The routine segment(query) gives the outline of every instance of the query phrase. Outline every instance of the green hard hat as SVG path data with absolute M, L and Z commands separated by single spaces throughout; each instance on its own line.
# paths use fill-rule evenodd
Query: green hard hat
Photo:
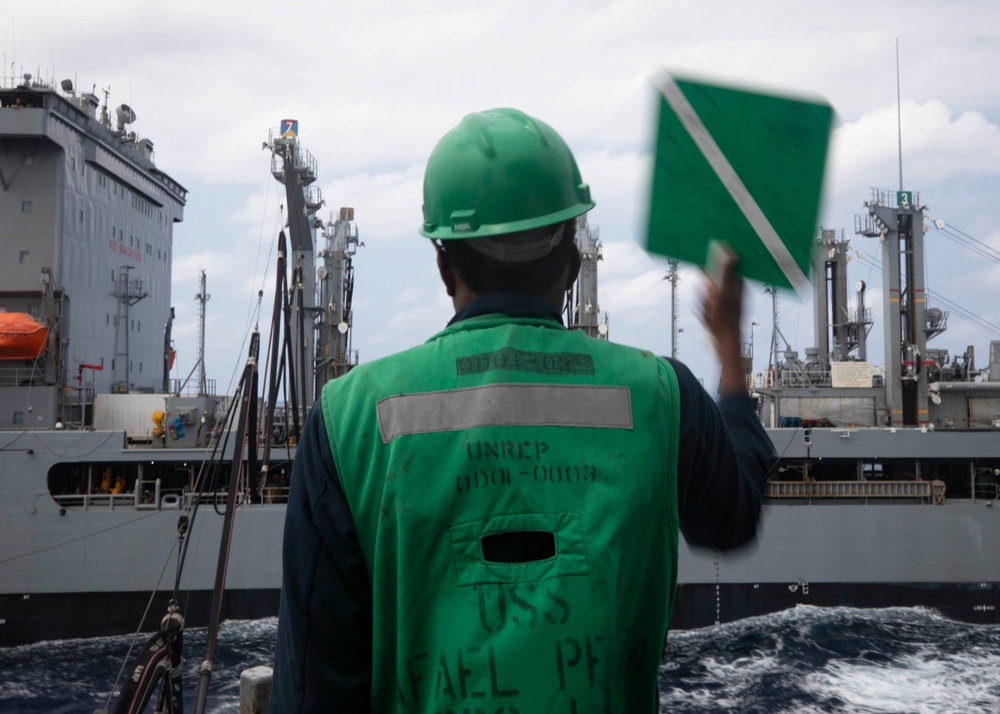
M 485 238 L 534 229 L 563 222 L 587 212 L 595 206 L 588 185 L 583 183 L 575 159 L 563 139 L 550 126 L 515 109 L 499 108 L 467 115 L 437 143 L 428 160 L 424 180 L 423 224 L 419 232 L 425 237 L 444 240 L 455 239 Z

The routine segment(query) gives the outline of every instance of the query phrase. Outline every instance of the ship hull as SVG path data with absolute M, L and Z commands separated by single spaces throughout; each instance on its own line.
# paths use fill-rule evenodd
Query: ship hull
M 811 583 L 806 587 L 773 583 L 723 583 L 717 589 L 714 583 L 682 584 L 678 587 L 670 623 L 673 630 L 698 628 L 781 611 L 801 605 L 820 607 L 850 607 L 863 609 L 905 607 L 932 608 L 948 619 L 974 624 L 994 625 L 1000 623 L 996 610 L 1000 603 L 1000 586 L 996 583 Z
M 157 595 L 143 630 L 155 630 L 174 589 L 177 569 L 179 524 L 185 513 L 165 477 L 193 479 L 210 452 L 204 449 L 155 449 L 130 447 L 123 432 L 29 431 L 0 433 L 0 647 L 43 640 L 135 632 L 154 591 Z M 280 585 L 282 536 L 285 508 L 281 503 L 243 503 L 236 510 L 227 569 L 223 617 L 252 618 L 276 615 Z M 215 583 L 223 523 L 224 493 L 214 489 L 185 526 L 186 551 L 177 594 L 191 626 L 205 625 L 208 602 Z M 113 494 L 94 488 L 78 493 L 66 479 L 66 465 L 100 464 L 90 471 L 141 475 L 148 481 L 129 481 L 128 492 Z
M 671 630 L 693 629 L 781 611 L 797 606 L 874 608 L 917 607 L 932 608 L 948 619 L 974 624 L 999 625 L 1000 587 L 997 583 L 811 583 L 806 587 L 766 583 L 680 583 L 677 589 L 670 625 Z M 92 593 L 42 593 L 29 596 L 6 594 L 0 596 L 0 609 L 4 614 L 0 646 L 9 647 L 40 641 L 119 635 L 136 631 L 152 632 L 167 606 L 172 593 L 126 592 L 109 591 Z M 222 620 L 251 620 L 277 616 L 280 597 L 279 588 L 228 590 L 224 598 Z M 212 593 L 208 589 L 183 593 L 187 627 L 205 627 L 208 623 Z M 148 606 L 150 614 L 146 622 L 139 627 Z
M 107 592 L 40 593 L 25 597 L 11 593 L 0 596 L 0 612 L 4 613 L 0 646 L 7 647 L 42 641 L 121 635 L 138 631 L 151 632 L 156 630 L 172 596 L 170 592 L 134 592 L 105 591 Z M 279 588 L 264 589 L 233 589 L 224 594 L 222 620 L 252 620 L 276 616 L 280 597 Z M 204 627 L 208 625 L 212 594 L 209 589 L 183 592 L 180 599 L 185 613 L 186 627 Z M 148 608 L 149 614 L 144 623 L 142 617 Z
M 987 500 L 967 498 L 934 503 L 874 500 L 768 502 L 755 544 L 725 555 L 680 546 L 679 583 L 671 626 L 676 629 L 699 627 L 782 610 L 797 605 L 871 607 L 926 606 L 965 623 L 998 623 L 1000 564 L 994 549 L 1000 541 L 1000 510 Z M 207 455 L 204 450 L 168 450 L 129 447 L 122 432 L 0 432 L 0 647 L 42 640 L 129 633 L 138 629 L 152 592 L 157 592 L 143 630 L 154 630 L 174 587 L 180 510 L 168 494 L 149 504 L 129 493 L 114 496 L 53 495 L 51 477 L 61 463 L 99 462 L 115 471 L 146 464 L 146 476 L 154 469 L 193 464 Z M 285 507 L 279 503 L 243 503 L 236 512 L 226 583 L 224 618 L 257 618 L 277 615 Z M 189 543 L 179 590 L 189 627 L 204 625 L 217 565 L 222 524 L 221 507 L 203 503 L 184 539 Z
M 949 618 L 969 623 L 1000 624 L 1000 562 L 993 554 L 1000 539 L 1000 511 L 989 502 L 968 499 L 939 504 L 825 503 L 765 506 L 757 542 L 743 551 L 721 554 L 693 550 L 681 544 L 679 585 L 670 626 L 685 630 L 775 612 L 799 605 L 875 608 L 918 606 L 932 608 Z

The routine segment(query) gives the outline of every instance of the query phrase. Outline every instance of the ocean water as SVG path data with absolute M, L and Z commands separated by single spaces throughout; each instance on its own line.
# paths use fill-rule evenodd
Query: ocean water
M 669 634 L 667 658 L 661 669 L 661 712 L 833 713 L 925 714 L 934 713 L 1000 713 L 1000 627 L 960 624 L 923 609 L 859 610 L 800 607 L 780 613 L 718 626 Z M 7 714 L 36 714 L 87 713 L 105 705 L 131 640 L 130 636 L 42 643 L 0 650 L 0 712 Z M 209 700 L 210 713 L 238 712 L 239 673 L 246 668 L 270 663 L 276 632 L 276 619 L 227 623 L 221 629 Z M 205 630 L 191 630 L 185 637 L 185 711 L 193 712 L 198 666 L 204 646 Z

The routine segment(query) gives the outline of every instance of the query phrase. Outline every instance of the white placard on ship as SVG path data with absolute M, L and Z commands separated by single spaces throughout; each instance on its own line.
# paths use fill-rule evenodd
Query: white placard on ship
M 872 388 L 872 367 L 870 362 L 849 361 L 847 362 L 831 362 L 831 380 L 833 388 Z

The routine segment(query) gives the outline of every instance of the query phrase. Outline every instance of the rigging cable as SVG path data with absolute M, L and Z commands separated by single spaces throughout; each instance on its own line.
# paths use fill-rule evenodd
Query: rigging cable
M 190 596 L 190 590 L 183 609 L 178 604 L 181 579 L 192 527 L 199 504 L 197 496 L 178 520 L 178 537 L 172 544 L 159 578 L 151 595 L 107 701 L 106 708 L 118 686 L 153 603 L 175 549 L 179 546 L 174 588 L 166 615 L 161 621 L 158 632 L 149 639 L 138 656 L 131 675 L 120 691 L 114 712 L 139 712 L 145 709 L 158 683 L 162 681 L 163 686 L 157 711 L 163 711 L 162 706 L 167 706 L 167 711 L 179 711 L 182 706 L 181 669 L 183 642 L 184 616 Z M 201 494 L 206 476 L 217 463 L 220 442 L 217 438 L 210 456 L 202 461 L 195 485 L 195 493 Z M 231 404 L 228 416 L 221 421 L 224 426 L 228 425 L 234 410 Z
M 237 423 L 239 428 L 233 452 L 233 469 L 230 474 L 227 507 L 223 524 L 216 578 L 209 615 L 210 619 L 206 639 L 205 654 L 199 673 L 199 682 L 195 710 L 196 714 L 203 714 L 207 703 L 208 687 L 212 673 L 217 634 L 221 619 L 223 597 L 240 482 L 244 468 L 254 462 L 256 447 L 254 430 L 257 425 L 251 424 L 256 408 L 256 380 L 260 338 L 259 333 L 253 333 L 249 355 L 240 384 L 240 410 Z M 249 446 L 252 455 L 249 464 L 243 460 L 244 449 Z
M 270 189 L 279 192 L 278 185 L 273 183 L 273 179 L 268 177 L 264 193 L 265 201 L 261 216 L 261 221 L 258 239 L 258 245 L 254 269 L 254 277 L 251 284 L 257 281 L 260 269 L 260 260 L 261 246 L 265 232 L 264 225 L 267 212 L 268 200 L 270 196 Z M 249 337 L 253 330 L 250 326 L 253 319 L 254 311 L 253 297 L 248 306 L 243 338 L 240 348 L 240 354 L 244 353 Z M 260 278 L 260 287 L 258 291 L 257 311 L 259 316 L 260 300 L 263 293 L 263 289 L 267 281 L 268 271 L 266 268 Z M 284 222 L 284 206 L 279 203 L 279 209 L 274 221 L 274 230 L 278 230 Z M 231 391 L 242 368 L 237 362 L 230 376 L 229 387 L 227 391 Z M 266 266 L 271 264 L 274 248 L 273 242 L 269 248 Z
M 957 314 L 964 319 L 974 324 L 984 331 L 996 337 L 1000 337 L 1000 326 L 997 325 L 976 314 L 937 292 L 926 288 L 926 294 L 931 297 L 940 302 L 946 307 Z M 881 263 L 879 259 L 866 254 L 864 258 L 858 258 L 864 263 L 867 261 L 870 267 L 876 270 L 881 274 Z
M 110 707 L 110 703 L 115 691 L 117 691 L 123 675 L 139 636 L 142 632 L 147 617 L 150 611 L 157 592 L 165 574 L 171 558 L 173 554 L 174 546 L 171 546 L 171 549 L 166 558 L 155 588 L 151 593 L 149 600 L 140 621 L 139 625 L 133 635 L 131 641 L 113 685 L 108 695 L 105 705 L 105 711 Z
M 928 217 L 932 222 L 935 228 L 954 241 L 962 245 L 975 252 L 981 256 L 1000 264 L 1000 251 L 942 220 Z

